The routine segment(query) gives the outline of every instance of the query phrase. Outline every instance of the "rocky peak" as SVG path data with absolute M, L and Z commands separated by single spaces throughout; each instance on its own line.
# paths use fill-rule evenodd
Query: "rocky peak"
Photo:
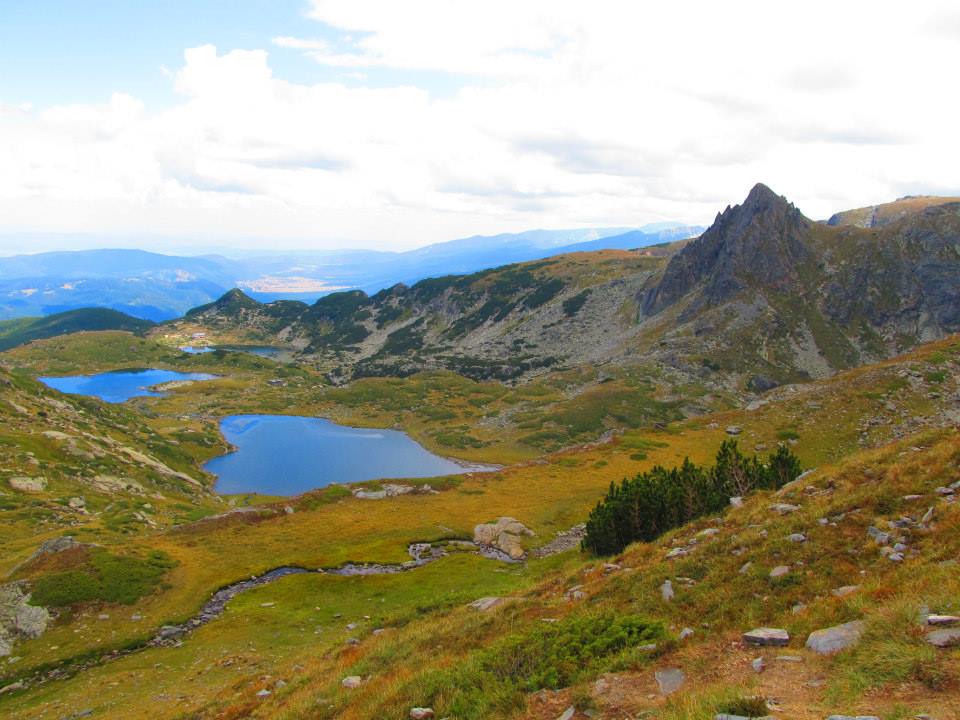
M 811 252 L 806 239 L 811 222 L 783 197 L 776 194 L 764 184 L 756 184 L 742 204 L 726 208 L 702 236 L 688 245 L 673 257 L 658 284 L 644 294 L 642 306 L 645 315 L 654 315 L 697 290 L 698 296 L 689 310 L 722 303 L 749 287 L 759 285 L 788 290 L 798 283 L 797 266 L 809 258 Z
M 230 314 L 239 312 L 246 309 L 254 309 L 260 307 L 260 303 L 247 295 L 237 287 L 230 290 L 213 302 L 193 309 L 187 312 L 185 316 L 190 317 L 206 313 L 212 311 L 223 314 L 224 313 Z

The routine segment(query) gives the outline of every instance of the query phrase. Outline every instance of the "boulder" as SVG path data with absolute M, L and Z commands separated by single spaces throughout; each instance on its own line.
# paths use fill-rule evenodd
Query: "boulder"
M 674 592 L 671 580 L 665 580 L 663 584 L 660 587 L 661 594 L 663 600 L 667 602 L 671 601 L 674 597 Z
M 341 684 L 343 688 L 350 689 L 354 689 L 358 687 L 362 684 L 362 678 L 359 676 L 347 676 L 342 680 Z
M 41 477 L 14 476 L 8 480 L 10 487 L 17 491 L 31 493 L 41 492 L 45 490 L 47 484 L 45 479 Z
M 729 435 L 735 436 L 742 433 L 742 427 L 735 425 L 729 425 L 724 431 Z
M 659 690 L 662 695 L 669 695 L 679 690 L 685 680 L 685 675 L 682 670 L 675 668 L 667 668 L 655 672 L 655 677 Z
M 860 589 L 860 585 L 849 585 L 832 589 L 831 593 L 834 597 L 841 598 L 854 593 Z
M 469 604 L 469 608 L 483 612 L 491 610 L 504 602 L 504 598 L 490 596 L 488 597 L 484 597 L 474 601 Z
M 790 572 L 789 566 L 782 565 L 774 567 L 770 572 L 769 576 L 772 580 L 786 575 Z
M 743 634 L 742 638 L 744 642 L 750 645 L 761 646 L 785 646 L 789 644 L 790 637 L 786 630 L 777 628 L 757 628 Z
M 410 710 L 409 715 L 410 720 L 430 720 L 435 716 L 432 708 L 415 707 Z
M 778 514 L 783 515 L 789 514 L 799 510 L 799 506 L 793 504 L 785 503 L 776 503 L 772 505 L 769 508 Z
M 947 628 L 933 631 L 927 634 L 925 639 L 930 644 L 940 648 L 948 648 L 960 645 L 960 628 Z
M 926 617 L 926 624 L 933 626 L 951 626 L 960 624 L 960 616 L 931 614 Z
M 821 655 L 830 655 L 851 647 L 858 643 L 862 636 L 865 624 L 861 621 L 853 621 L 847 623 L 815 631 L 810 634 L 806 642 L 806 647 Z
M 479 545 L 493 547 L 505 553 L 513 560 L 522 560 L 526 555 L 520 540 L 521 536 L 531 536 L 535 534 L 516 519 L 509 517 L 500 517 L 496 522 L 477 525 L 474 529 L 474 542 Z

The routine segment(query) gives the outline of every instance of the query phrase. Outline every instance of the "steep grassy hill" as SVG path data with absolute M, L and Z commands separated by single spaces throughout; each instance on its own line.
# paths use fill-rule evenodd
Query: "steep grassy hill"
M 24 318 L 0 322 L 0 352 L 35 340 L 73 333 L 89 331 L 120 330 L 142 334 L 154 326 L 153 322 L 133 317 L 117 311 L 103 308 L 83 308 L 38 318 Z
M 903 719 L 923 712 L 946 718 L 957 712 L 960 665 L 956 651 L 927 644 L 921 613 L 959 614 L 955 566 L 960 548 L 960 518 L 950 492 L 960 452 L 955 426 L 960 420 L 960 338 L 952 337 L 898 358 L 810 384 L 780 388 L 749 407 L 625 433 L 605 443 L 592 444 L 510 467 L 498 473 L 432 481 L 437 493 L 366 501 L 335 487 L 243 512 L 154 531 L 79 535 L 85 545 L 28 562 L 13 573 L 51 603 L 74 598 L 56 594 L 65 573 L 118 578 L 127 598 L 77 601 L 63 607 L 42 637 L 17 641 L 15 662 L 1 666 L 8 683 L 22 682 L 0 696 L 0 709 L 12 717 L 35 718 L 91 712 L 92 717 L 404 718 L 414 706 L 431 706 L 439 717 L 521 717 L 553 720 L 573 705 L 577 717 L 709 718 L 759 695 L 783 717 L 811 720 L 839 712 Z M 758 493 L 716 518 L 706 518 L 611 558 L 593 558 L 572 550 L 541 558 L 534 552 L 583 519 L 611 482 L 659 464 L 708 461 L 731 431 L 747 451 L 787 443 L 814 472 L 777 494 Z M 457 551 L 415 571 L 370 577 L 300 574 L 249 590 L 229 602 L 225 614 L 167 645 L 138 649 L 164 625 L 191 617 L 213 592 L 226 584 L 279 566 L 330 567 L 346 562 L 401 562 L 408 542 L 469 538 L 475 525 L 500 516 L 514 516 L 531 529 L 527 562 L 510 566 Z M 860 642 L 835 656 L 821 656 L 803 646 L 809 632 L 849 621 L 864 622 Z M 201 383 L 150 403 L 150 422 L 170 423 L 177 408 L 210 396 Z M 782 627 L 790 634 L 789 647 L 766 649 L 744 645 L 740 634 L 759 626 Z M 9 567 L 29 557 L 32 544 L 51 536 L 33 532 L 3 546 Z M 669 669 L 683 670 L 686 679 L 676 694 L 662 695 L 654 674 Z M 234 371 L 238 378 L 264 377 L 269 366 L 250 365 Z M 870 527 L 890 534 L 889 545 L 877 544 Z M 469 603 L 485 596 L 504 598 L 475 609 Z M 23 403 L 46 394 L 31 385 Z M 894 543 L 902 543 L 899 562 L 888 558 Z M 766 669 L 758 674 L 751 663 L 762 655 Z M 673 597 L 666 601 L 661 586 L 670 579 Z M 359 687 L 344 687 L 343 679 L 359 676 Z

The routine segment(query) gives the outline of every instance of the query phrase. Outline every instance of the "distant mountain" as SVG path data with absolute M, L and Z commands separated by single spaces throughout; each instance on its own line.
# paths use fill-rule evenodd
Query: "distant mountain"
M 872 228 L 818 224 L 764 185 L 756 185 L 743 203 L 720 212 L 712 226 L 696 239 L 626 251 L 575 252 L 465 275 L 443 276 L 395 286 L 370 295 L 360 291 L 333 293 L 314 303 L 259 304 L 235 297 L 191 313 L 189 323 L 254 342 L 275 342 L 294 346 L 338 380 L 367 375 L 402 375 L 425 369 L 447 368 L 471 377 L 508 379 L 586 363 L 670 367 L 697 384 L 709 380 L 729 388 L 764 389 L 780 383 L 830 375 L 837 370 L 887 357 L 960 328 L 960 203 L 928 205 L 887 224 Z M 628 233 L 623 244 L 645 239 Z
M 363 250 L 273 253 L 231 259 L 220 256 L 187 257 L 120 249 L 47 253 L 0 258 L 0 318 L 47 315 L 83 307 L 107 307 L 156 322 L 178 317 L 189 309 L 212 301 L 231 288 L 239 287 L 259 301 L 290 299 L 311 302 L 337 289 L 356 288 L 372 293 L 400 282 L 411 284 L 426 277 L 472 272 L 496 266 L 545 257 L 559 251 L 605 247 L 641 246 L 697 234 L 701 230 L 668 223 L 659 223 L 648 230 L 633 230 L 624 235 L 624 228 L 540 230 L 486 237 L 478 236 L 431 245 L 407 252 L 386 252 Z
M 39 318 L 22 318 L 0 322 L 0 352 L 35 340 L 84 331 L 121 330 L 141 334 L 154 327 L 154 323 L 146 320 L 135 318 L 114 310 L 102 308 L 85 308 Z

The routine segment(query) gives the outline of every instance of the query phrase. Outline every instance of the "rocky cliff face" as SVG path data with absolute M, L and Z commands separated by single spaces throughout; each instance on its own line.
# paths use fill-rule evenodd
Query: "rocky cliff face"
M 727 208 L 704 234 L 677 253 L 671 260 L 661 281 L 644 295 L 642 309 L 645 315 L 654 315 L 689 295 L 695 295 L 685 313 L 688 318 L 702 308 L 721 305 L 748 288 L 761 286 L 783 291 L 794 291 L 800 288 L 799 268 L 810 261 L 813 255 L 808 244 L 808 235 L 812 223 L 784 198 L 777 195 L 763 184 L 758 184 L 750 192 L 743 204 Z

